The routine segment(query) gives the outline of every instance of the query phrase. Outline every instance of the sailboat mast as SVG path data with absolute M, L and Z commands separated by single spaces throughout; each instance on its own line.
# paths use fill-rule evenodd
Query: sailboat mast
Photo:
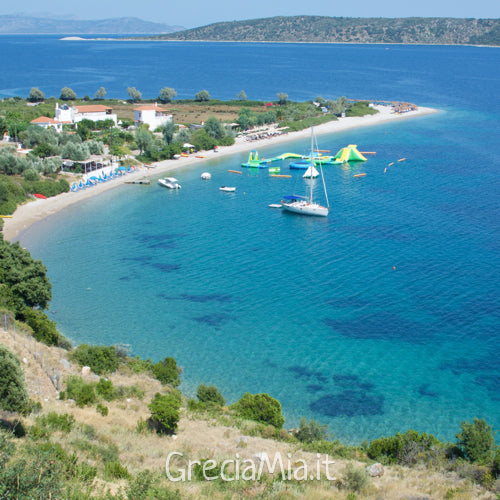
M 311 174 L 310 191 L 310 198 L 309 203 L 313 203 L 313 177 L 314 167 L 313 148 L 314 142 L 313 126 L 311 126 L 311 139 L 310 160 L 310 170 Z

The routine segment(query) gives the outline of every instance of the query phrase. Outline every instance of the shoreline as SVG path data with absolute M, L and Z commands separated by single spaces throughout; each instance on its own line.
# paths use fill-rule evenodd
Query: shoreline
M 207 160 L 226 156 L 263 147 L 269 144 L 277 144 L 289 142 L 308 137 L 310 133 L 310 128 L 303 130 L 251 141 L 247 141 L 244 137 L 238 137 L 233 146 L 219 146 L 217 153 L 210 151 L 203 151 L 204 158 L 196 158 L 195 154 L 177 159 L 165 160 L 155 163 L 153 168 L 136 170 L 121 177 L 105 183 L 96 185 L 82 191 L 64 193 L 47 199 L 39 199 L 27 202 L 16 209 L 11 218 L 4 219 L 3 233 L 4 239 L 11 242 L 19 239 L 20 235 L 32 225 L 62 210 L 67 207 L 81 202 L 109 190 L 123 185 L 128 181 L 138 178 L 152 178 L 179 168 L 195 164 L 201 165 Z M 438 112 L 435 108 L 420 107 L 414 111 L 410 111 L 403 114 L 395 114 L 391 112 L 391 107 L 378 105 L 379 113 L 360 117 L 348 117 L 316 126 L 315 131 L 317 136 L 336 133 L 355 128 L 379 125 L 385 123 L 422 116 Z

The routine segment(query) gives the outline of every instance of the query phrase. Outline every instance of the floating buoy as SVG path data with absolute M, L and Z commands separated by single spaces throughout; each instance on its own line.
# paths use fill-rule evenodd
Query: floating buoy
M 402 158 L 397 161 L 400 162 L 401 162 L 406 160 L 406 158 Z
M 396 270 L 396 266 L 393 266 L 393 270 Z
M 390 166 L 394 165 L 394 162 L 392 162 L 387 165 Z
M 231 173 L 242 174 L 242 172 L 240 171 L 233 170 L 229 170 L 227 171 Z
M 384 171 L 385 174 L 387 172 L 387 168 L 385 168 Z
M 366 173 L 362 173 L 358 174 L 355 174 L 354 177 L 362 177 L 366 176 Z

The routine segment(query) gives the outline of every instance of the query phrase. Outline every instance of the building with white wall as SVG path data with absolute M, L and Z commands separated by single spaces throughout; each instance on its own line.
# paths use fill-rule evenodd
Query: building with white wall
M 56 102 L 55 116 L 55 120 L 59 122 L 75 124 L 85 119 L 96 121 L 113 120 L 115 127 L 117 124 L 117 115 L 112 113 L 112 108 L 104 105 L 76 105 L 71 107 L 66 104 L 60 106 Z
M 168 110 L 166 110 L 155 103 L 150 105 L 143 105 L 134 109 L 134 121 L 136 126 L 143 124 L 149 125 L 149 130 L 153 131 L 162 126 L 173 119 L 172 113 L 171 115 Z

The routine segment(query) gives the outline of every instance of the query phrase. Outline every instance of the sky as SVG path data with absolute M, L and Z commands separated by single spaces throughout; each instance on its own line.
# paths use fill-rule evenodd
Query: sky
M 343 0 L 308 0 L 250 0 L 246 1 L 224 0 L 172 0 L 168 2 L 157 0 L 119 0 L 86 0 L 82 2 L 69 2 L 65 0 L 46 0 L 42 3 L 37 0 L 24 0 L 21 7 L 15 2 L 5 2 L 0 11 L 2 15 L 23 14 L 39 17 L 67 17 L 84 20 L 124 17 L 136 17 L 145 20 L 186 27 L 187 28 L 201 26 L 221 21 L 229 21 L 278 16 L 305 15 L 321 15 L 337 17 L 445 17 L 472 18 L 500 18 L 500 2 L 496 0 L 457 1 L 453 0 L 423 0 L 408 2 L 397 0 Z

